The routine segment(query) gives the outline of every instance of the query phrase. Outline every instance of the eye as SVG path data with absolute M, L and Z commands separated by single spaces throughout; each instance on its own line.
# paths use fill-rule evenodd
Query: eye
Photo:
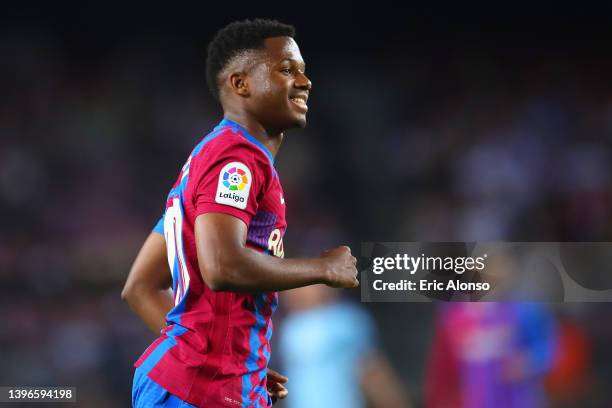
M 281 71 L 284 75 L 291 75 L 293 72 L 291 68 L 282 68 Z

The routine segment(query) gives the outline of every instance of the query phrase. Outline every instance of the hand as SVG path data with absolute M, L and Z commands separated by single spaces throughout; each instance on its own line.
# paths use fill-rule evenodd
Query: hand
M 359 286 L 359 282 L 357 279 L 356 258 L 352 256 L 349 246 L 340 246 L 334 249 L 323 251 L 320 258 L 325 262 L 326 274 L 326 285 L 337 288 L 353 288 Z
M 288 378 L 277 372 L 267 367 L 267 390 L 268 394 L 272 399 L 273 403 L 279 399 L 283 399 L 287 397 L 288 393 L 287 388 L 283 384 L 288 383 Z

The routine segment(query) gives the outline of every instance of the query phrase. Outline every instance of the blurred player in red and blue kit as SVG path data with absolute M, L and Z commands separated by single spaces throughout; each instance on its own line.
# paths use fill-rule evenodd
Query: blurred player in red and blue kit
M 345 245 L 326 251 L 317 259 L 283 259 L 283 237 L 286 228 L 284 196 L 274 162 L 286 129 L 306 126 L 307 101 L 312 84 L 305 74 L 305 64 L 295 40 L 293 27 L 271 20 L 233 22 L 219 31 L 208 47 L 207 80 L 212 93 L 222 105 L 224 118 L 191 152 L 168 196 L 164 215 L 145 242 L 133 265 L 121 296 L 154 332 L 161 334 L 136 361 L 132 399 L 134 407 L 270 407 L 275 399 L 287 397 L 286 378 L 268 368 L 272 330 L 271 317 L 278 304 L 278 291 L 316 284 L 350 288 L 358 286 L 356 260 Z
M 550 310 L 538 303 L 503 302 L 459 303 L 445 304 L 439 311 L 434 339 L 432 346 L 425 388 L 425 406 L 432 408 L 489 408 L 522 408 L 547 406 L 544 388 L 544 376 L 551 371 L 557 348 L 558 337 L 556 322 Z

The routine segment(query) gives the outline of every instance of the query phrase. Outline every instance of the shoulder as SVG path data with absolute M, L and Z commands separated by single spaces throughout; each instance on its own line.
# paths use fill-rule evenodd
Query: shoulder
M 269 158 L 258 146 L 247 139 L 243 134 L 233 129 L 225 129 L 219 132 L 212 133 L 204 138 L 192 152 L 191 167 L 192 179 L 197 180 L 212 179 L 216 177 L 230 177 L 236 173 L 247 178 L 245 180 L 252 181 L 261 186 L 267 186 L 274 178 L 275 171 Z
M 214 132 L 206 136 L 195 148 L 192 155 L 194 160 L 207 162 L 209 163 L 226 159 L 237 159 L 245 161 L 250 165 L 265 166 L 271 167 L 271 161 L 263 150 L 249 139 L 237 129 L 227 128 L 220 131 Z

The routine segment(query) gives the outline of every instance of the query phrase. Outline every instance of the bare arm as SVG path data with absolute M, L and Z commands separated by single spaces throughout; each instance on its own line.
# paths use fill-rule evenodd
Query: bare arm
M 165 239 L 162 235 L 152 232 L 145 241 L 133 264 L 121 294 L 121 298 L 127 302 L 132 310 L 136 313 L 155 334 L 159 334 L 162 329 L 166 327 L 165 316 L 174 305 L 173 297 L 171 289 L 172 280 L 167 260 Z
M 367 357 L 363 363 L 361 373 L 361 387 L 371 407 L 376 408 L 380 407 L 389 408 L 407 408 L 411 406 L 406 393 L 389 362 L 381 355 L 374 354 Z
M 217 291 L 275 291 L 291 289 L 303 286 L 322 283 L 335 287 L 358 287 L 356 265 L 356 259 L 351 255 L 348 247 L 342 246 L 323 253 L 319 259 L 284 259 L 265 255 L 246 247 L 247 226 L 238 218 L 226 214 L 216 213 L 207 213 L 197 217 L 195 223 L 196 242 L 200 271 L 204 280 L 211 289 Z

